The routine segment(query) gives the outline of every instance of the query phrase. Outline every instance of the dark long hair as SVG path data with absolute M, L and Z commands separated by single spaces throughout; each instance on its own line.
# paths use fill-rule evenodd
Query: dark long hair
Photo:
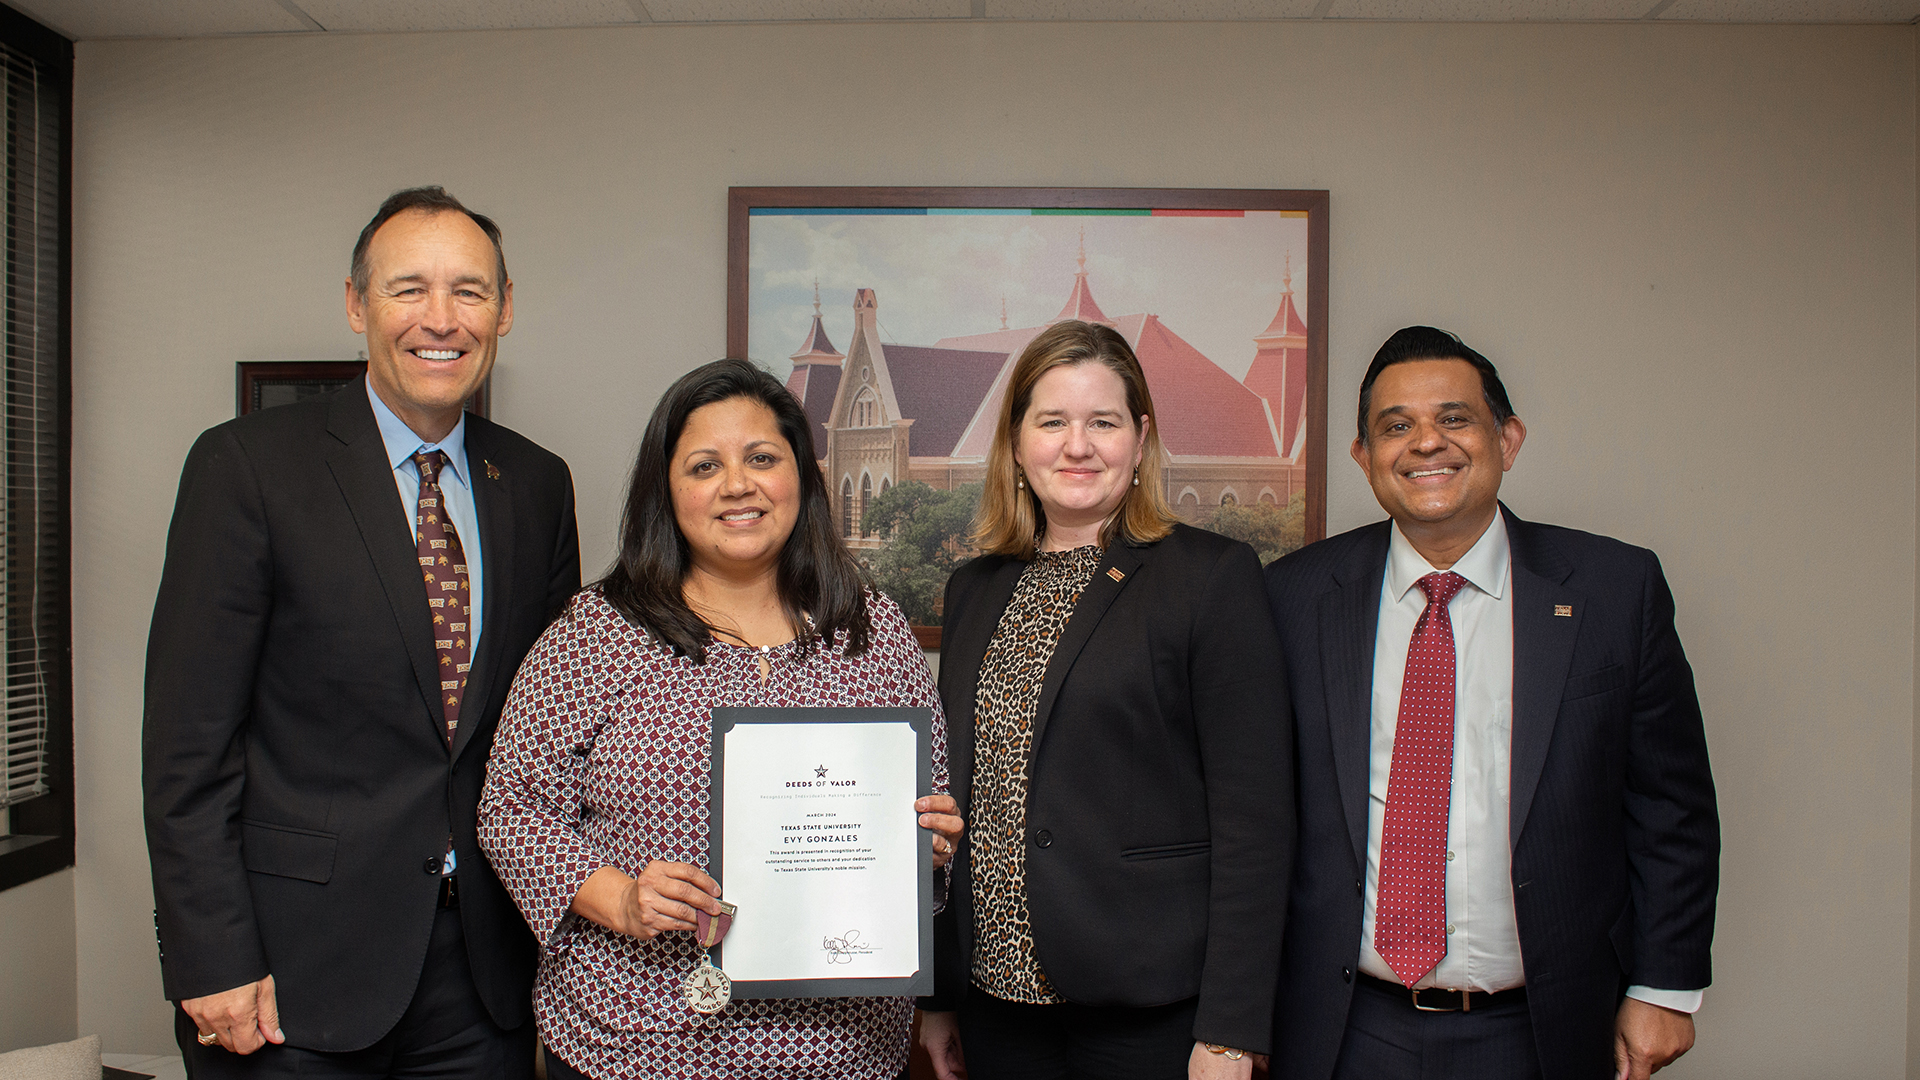
M 827 487 L 819 469 L 807 418 L 799 401 L 774 377 L 745 360 L 728 358 L 703 365 L 680 378 L 664 393 L 649 421 L 631 474 L 617 561 L 596 586 L 615 609 L 646 632 L 702 665 L 714 628 L 689 608 L 682 589 L 692 566 L 688 544 L 677 526 L 671 495 L 671 463 L 674 450 L 693 411 L 708 405 L 743 397 L 768 407 L 794 455 L 799 479 L 799 513 L 792 532 L 778 557 L 775 588 L 804 655 L 816 642 L 827 643 L 842 633 L 845 656 L 860 655 L 869 645 L 871 630 L 862 571 L 834 529 Z

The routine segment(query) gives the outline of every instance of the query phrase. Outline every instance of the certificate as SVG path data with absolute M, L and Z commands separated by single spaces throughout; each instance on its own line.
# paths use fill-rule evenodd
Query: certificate
M 924 708 L 717 708 L 712 711 L 711 867 L 726 900 L 739 909 L 716 957 L 732 981 L 733 998 L 905 996 L 932 992 L 932 833 L 918 827 L 913 801 L 931 793 L 930 709 Z

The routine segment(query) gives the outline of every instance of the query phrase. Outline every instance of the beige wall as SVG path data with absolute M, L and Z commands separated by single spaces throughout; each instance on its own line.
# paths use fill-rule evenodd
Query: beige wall
M 6 974 L 0 978 L 0 1050 L 72 1040 L 77 1037 L 75 941 L 75 874 L 70 869 L 0 892 L 0 971 Z
M 1916 960 L 1916 945 L 1920 945 L 1920 905 L 1911 903 L 1920 883 L 1920 798 L 1914 798 L 1912 808 L 1912 832 L 1910 839 L 1908 1018 L 1907 1023 L 1907 1074 L 1909 1078 L 1920 1077 L 1920 960 Z M 1914 775 L 1920 779 L 1920 738 L 1916 738 L 1914 746 Z M 1914 671 L 1920 675 L 1920 634 L 1915 635 Z M 1920 614 L 1920 573 L 1916 573 L 1915 611 Z M 1916 731 L 1920 731 L 1920 699 L 1915 700 Z M 1916 52 L 1920 55 L 1920 26 L 1915 29 Z M 1916 107 L 1916 129 L 1920 132 L 1920 107 Z M 1920 79 L 1916 79 L 1914 89 L 1920 99 Z M 1916 199 L 1920 199 L 1920 189 L 1916 189 Z M 1916 243 L 1920 245 L 1920 235 L 1916 235 Z
M 496 416 L 567 456 L 576 471 L 588 568 L 607 560 L 621 473 L 647 411 L 667 380 L 723 347 L 725 187 L 767 184 L 955 184 L 1307 187 L 1332 191 L 1332 527 L 1346 529 L 1379 513 L 1344 452 L 1350 403 L 1366 359 L 1389 330 L 1415 320 L 1451 327 L 1503 364 L 1532 435 L 1507 491 L 1516 512 L 1649 544 L 1665 558 L 1707 712 L 1727 828 L 1717 976 L 1684 1077 L 1901 1076 L 1906 1068 L 1915 662 L 1917 233 L 1915 31 L 1911 28 L 1294 24 L 828 25 L 93 43 L 78 48 L 75 285 L 75 631 L 80 778 L 79 1027 L 128 1052 L 166 1046 L 136 794 L 141 653 L 179 461 L 197 431 L 230 416 L 235 360 L 353 355 L 339 300 L 348 244 L 381 196 L 405 184 L 440 181 L 505 224 L 520 316 L 503 352 Z

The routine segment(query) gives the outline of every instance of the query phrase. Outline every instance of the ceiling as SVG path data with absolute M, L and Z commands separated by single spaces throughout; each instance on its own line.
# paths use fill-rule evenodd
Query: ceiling
M 1920 21 L 1920 0 L 404 0 L 4 0 L 74 40 L 193 37 L 275 33 L 331 33 L 464 30 L 615 25 L 843 21 L 1281 20 L 1482 22 L 1606 22 L 1907 23 Z

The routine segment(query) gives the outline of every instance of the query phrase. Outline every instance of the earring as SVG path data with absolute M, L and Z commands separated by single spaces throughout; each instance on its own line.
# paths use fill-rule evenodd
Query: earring
M 1137 466 L 1133 473 L 1132 486 L 1137 487 L 1139 486 L 1139 471 Z
M 1024 470 L 1018 467 L 1016 469 L 1016 490 L 1024 490 Z

